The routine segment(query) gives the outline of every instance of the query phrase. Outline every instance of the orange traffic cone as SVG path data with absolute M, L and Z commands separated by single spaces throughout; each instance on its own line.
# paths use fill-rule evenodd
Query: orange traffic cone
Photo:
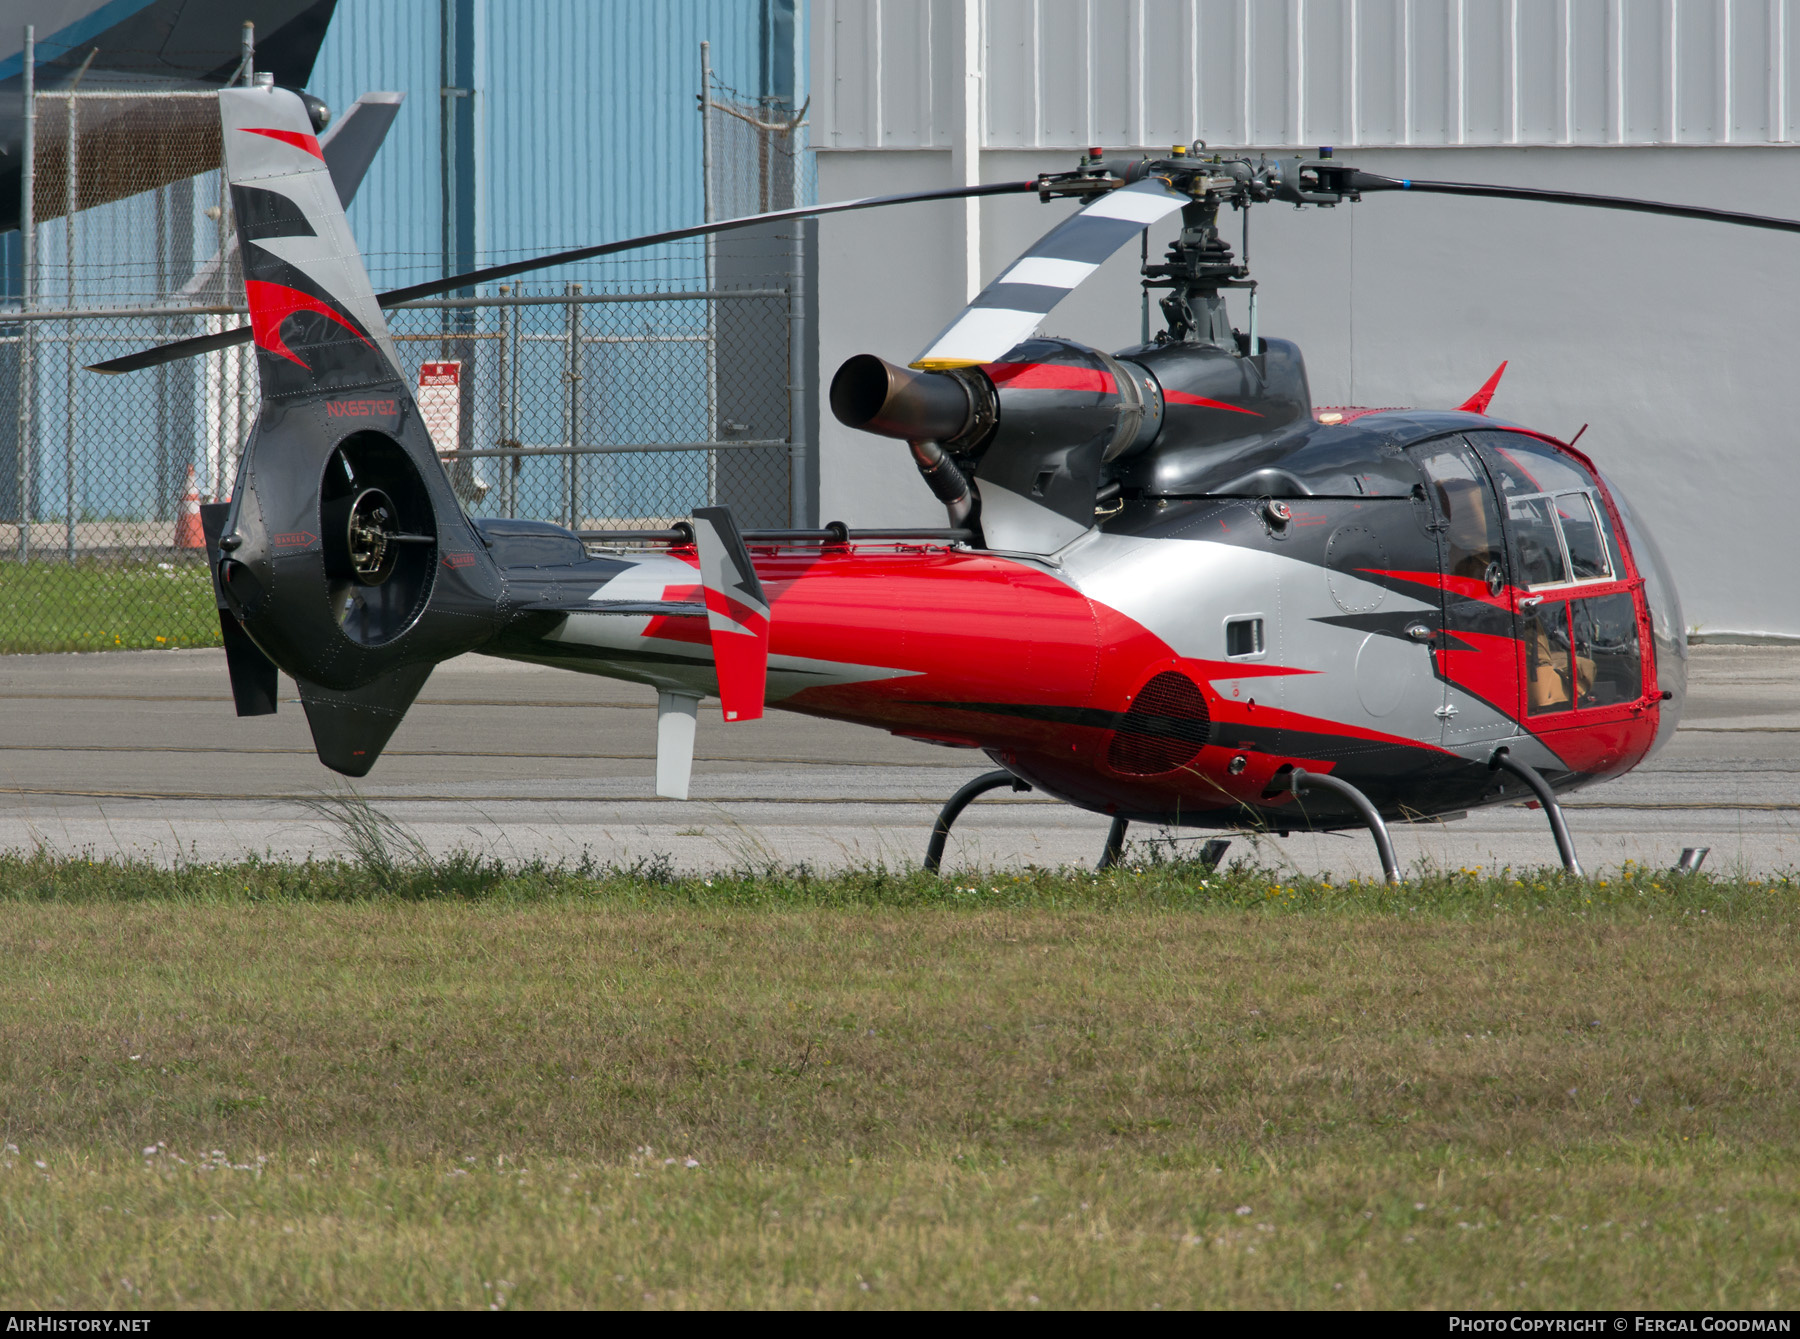
M 176 524 L 173 545 L 178 550 L 202 549 L 206 547 L 200 514 L 200 500 L 194 467 L 189 465 L 187 475 L 187 490 L 181 502 Z

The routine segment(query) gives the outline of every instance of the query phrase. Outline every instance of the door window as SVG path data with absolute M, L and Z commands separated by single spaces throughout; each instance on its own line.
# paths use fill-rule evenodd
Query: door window
M 1571 648 L 1568 602 L 1559 601 L 1540 605 L 1527 615 L 1526 638 L 1529 711 L 1533 715 L 1544 715 L 1572 710 L 1578 690 Z
M 1448 442 L 1419 450 L 1417 461 L 1435 493 L 1438 514 L 1443 520 L 1443 562 L 1446 575 L 1492 583 L 1497 574 L 1503 573 L 1501 528 L 1492 497 L 1480 464 L 1460 442 Z
M 1615 575 L 1597 513 L 1594 498 L 1586 492 L 1559 494 L 1556 499 L 1557 518 L 1569 561 L 1569 570 L 1573 580 L 1611 580 Z
M 1545 495 L 1507 498 L 1507 514 L 1512 530 L 1522 584 L 1528 587 L 1559 584 L 1569 580 L 1568 567 L 1564 557 L 1551 499 Z
M 1588 598 L 1544 603 L 1529 612 L 1526 637 L 1529 712 L 1534 716 L 1635 702 L 1643 696 L 1641 655 L 1635 602 L 1629 592 L 1620 592 Z
M 1572 602 L 1573 647 L 1578 667 L 1584 658 L 1588 666 L 1578 705 L 1583 708 L 1635 702 L 1644 696 L 1638 622 L 1634 600 L 1629 592 L 1621 592 Z

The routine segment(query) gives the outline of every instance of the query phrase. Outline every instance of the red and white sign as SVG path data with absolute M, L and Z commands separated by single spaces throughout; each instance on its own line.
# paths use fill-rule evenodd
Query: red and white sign
M 459 360 L 424 363 L 420 369 L 416 399 L 423 422 L 440 456 L 458 450 L 460 443 L 460 376 L 463 363 Z

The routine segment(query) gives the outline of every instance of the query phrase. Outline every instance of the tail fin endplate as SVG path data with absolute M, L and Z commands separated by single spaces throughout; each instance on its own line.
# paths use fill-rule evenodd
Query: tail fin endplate
M 770 607 L 741 535 L 728 507 L 695 508 L 693 522 L 723 715 L 727 722 L 760 719 L 764 712 L 770 617 Z

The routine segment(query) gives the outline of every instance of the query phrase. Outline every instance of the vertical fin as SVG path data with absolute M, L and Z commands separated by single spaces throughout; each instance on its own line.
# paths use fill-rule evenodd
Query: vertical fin
M 695 741 L 698 697 L 661 690 L 658 696 L 656 780 L 656 793 L 667 798 L 686 800 L 688 795 Z
M 708 507 L 694 510 L 694 529 L 724 720 L 729 722 L 761 719 L 764 710 L 770 617 L 769 604 L 729 507 Z
M 347 776 L 362 777 L 370 771 L 424 685 L 434 667 L 430 662 L 400 667 L 357 689 L 335 690 L 298 679 L 304 709 L 313 734 L 317 755 L 323 764 Z
M 395 380 L 400 362 L 346 220 L 339 193 L 304 106 L 295 94 L 272 86 L 221 89 L 220 100 L 225 169 L 229 181 L 240 257 L 265 401 Z

